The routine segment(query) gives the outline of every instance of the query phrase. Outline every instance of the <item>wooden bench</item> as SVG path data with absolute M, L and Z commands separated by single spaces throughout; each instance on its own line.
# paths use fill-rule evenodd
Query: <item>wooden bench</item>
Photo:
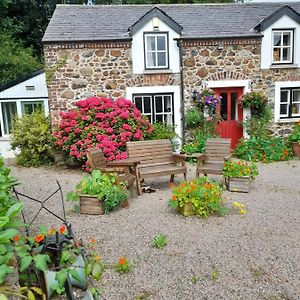
M 224 165 L 224 161 L 230 157 L 231 153 L 231 139 L 219 138 L 209 138 L 206 142 L 206 149 L 205 153 L 198 158 L 197 162 L 196 173 L 196 177 L 199 177 L 200 172 L 205 175 L 210 174 L 222 175 Z
M 154 178 L 160 176 L 164 176 L 171 175 L 170 182 L 173 183 L 176 174 L 183 174 L 186 181 L 186 177 L 187 169 L 185 162 L 185 155 L 180 154 L 176 154 L 172 152 L 172 146 L 170 140 L 152 140 L 148 141 L 127 142 L 126 145 L 127 151 L 129 158 L 140 162 L 136 167 L 135 174 L 138 188 L 141 192 L 140 183 L 141 179 Z
M 126 162 L 122 161 L 117 161 L 107 162 L 101 149 L 93 149 L 87 152 L 87 159 L 92 171 L 93 170 L 99 170 L 103 173 L 113 173 L 116 177 L 118 185 L 121 181 L 126 183 L 131 195 L 133 195 L 133 190 L 136 179 L 134 175 L 130 171 L 130 167 L 135 168 L 138 163 L 128 160 Z M 136 185 L 137 193 L 139 194 L 138 188 Z

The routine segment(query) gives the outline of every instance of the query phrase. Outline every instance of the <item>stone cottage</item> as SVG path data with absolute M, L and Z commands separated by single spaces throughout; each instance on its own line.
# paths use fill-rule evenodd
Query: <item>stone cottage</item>
M 279 3 L 213 4 L 198 5 L 193 4 L 148 6 L 150 5 L 94 6 L 58 5 L 43 38 L 45 61 L 48 71 L 51 75 L 48 84 L 50 110 L 53 122 L 58 120 L 60 112 L 72 107 L 74 101 L 91 96 L 124 97 L 133 101 L 136 105 L 152 122 L 161 121 L 176 125 L 176 130 L 180 135 L 184 136 L 184 113 L 191 104 L 193 91 L 200 91 L 204 86 L 214 89 L 217 94 L 222 96 L 221 110 L 225 129 L 222 135 L 236 140 L 244 134 L 239 125 L 249 112 L 241 108 L 238 100 L 244 93 L 254 90 L 262 90 L 267 93 L 273 113 L 274 132 L 279 135 L 286 134 L 293 123 L 300 120 L 300 1 L 289 4 Z

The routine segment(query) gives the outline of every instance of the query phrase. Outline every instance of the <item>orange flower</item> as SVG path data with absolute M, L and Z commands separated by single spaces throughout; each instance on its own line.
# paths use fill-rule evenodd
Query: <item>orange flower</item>
M 50 228 L 48 231 L 49 236 L 50 235 L 54 235 L 55 233 L 55 229 L 54 228 Z
M 44 240 L 44 235 L 42 234 L 38 234 L 40 235 L 35 236 L 35 242 L 38 243 L 39 243 Z
M 119 258 L 118 263 L 118 264 L 122 266 L 126 264 L 127 262 L 125 258 L 123 257 L 121 258 Z
M 16 242 L 20 240 L 20 236 L 18 235 L 16 235 L 11 239 Z
M 90 240 L 90 243 L 95 244 L 96 242 L 96 238 L 95 240 L 94 238 Z
M 181 183 L 180 186 L 181 187 L 183 188 L 185 185 L 184 183 Z
M 65 225 L 64 225 L 60 227 L 58 231 L 60 233 L 58 234 L 63 234 L 64 233 L 66 229 Z
M 174 200 L 175 202 L 177 198 L 174 194 L 172 197 L 173 202 Z

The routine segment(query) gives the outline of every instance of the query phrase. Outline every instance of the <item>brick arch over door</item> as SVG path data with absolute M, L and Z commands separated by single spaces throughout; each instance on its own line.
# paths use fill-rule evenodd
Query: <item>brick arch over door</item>
M 247 76 L 243 74 L 238 72 L 228 71 L 221 71 L 223 72 L 218 72 L 214 74 L 207 78 L 207 81 L 211 81 L 226 80 L 226 79 L 231 80 L 244 80 L 249 78 Z

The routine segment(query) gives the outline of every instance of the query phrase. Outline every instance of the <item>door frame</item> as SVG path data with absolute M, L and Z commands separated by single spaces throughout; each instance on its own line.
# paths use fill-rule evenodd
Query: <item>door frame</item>
M 216 81 L 206 81 L 205 83 L 205 87 L 210 89 L 225 88 L 233 88 L 235 87 L 239 88 L 243 88 L 243 94 L 247 93 L 251 91 L 251 80 L 220 80 Z M 248 117 L 250 116 L 250 108 L 243 108 L 243 121 Z M 243 130 L 243 136 L 248 139 L 249 135 L 246 132 L 245 127 Z

